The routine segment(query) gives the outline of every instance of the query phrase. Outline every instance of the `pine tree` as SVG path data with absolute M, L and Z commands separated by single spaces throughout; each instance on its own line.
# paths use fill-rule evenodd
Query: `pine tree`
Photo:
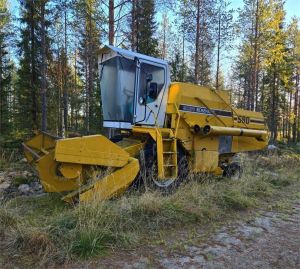
M 171 61 L 170 63 L 171 71 L 171 80 L 174 81 L 182 82 L 187 81 L 188 72 L 188 68 L 184 62 L 183 64 L 183 60 L 181 57 L 180 53 L 177 52 L 174 57 Z
M 287 30 L 288 38 L 288 42 L 289 54 L 291 58 L 292 77 L 293 89 L 291 95 L 291 99 L 293 99 L 293 108 L 291 108 L 292 120 L 292 140 L 294 143 L 300 140 L 300 100 L 299 96 L 300 92 L 299 88 L 300 84 L 300 38 L 299 19 L 294 17 L 289 25 Z
M 269 21 L 269 31 L 265 35 L 266 48 L 264 62 L 266 73 L 268 80 L 266 87 L 268 90 L 268 95 L 267 100 L 270 105 L 268 111 L 267 111 L 269 127 L 271 132 L 271 140 L 276 141 L 278 134 L 281 98 L 284 98 L 284 92 L 289 83 L 287 74 L 286 73 L 288 69 L 287 62 L 286 34 L 283 28 L 285 13 L 283 7 L 283 0 L 273 0 L 269 5 L 272 15 L 272 21 Z
M 48 84 L 46 71 L 47 67 L 47 58 L 51 57 L 50 48 L 50 40 L 48 36 L 48 30 L 49 24 L 47 17 L 50 12 L 47 7 L 47 1 L 43 0 L 27 0 L 23 2 L 21 17 L 22 28 L 21 29 L 21 40 L 18 45 L 21 58 L 20 59 L 20 67 L 18 71 L 17 91 L 18 115 L 18 127 L 26 130 L 36 129 L 42 127 L 46 130 L 47 113 L 46 115 L 47 107 L 46 97 L 47 93 L 46 89 Z M 23 121 L 25 117 L 27 120 Z
M 211 84 L 211 74 L 213 51 L 215 44 L 213 37 L 213 32 L 215 29 L 215 7 L 216 1 L 206 0 L 182 0 L 180 3 L 180 10 L 179 14 L 182 19 L 181 20 L 182 24 L 181 28 L 183 28 L 185 33 L 185 37 L 188 43 L 192 44 L 191 60 L 194 66 L 193 82 L 197 84 L 203 85 L 207 85 Z
M 11 125 L 11 118 L 12 116 L 10 108 L 10 103 L 9 101 L 11 93 L 11 78 L 13 65 L 12 64 L 8 52 L 9 48 L 8 39 L 12 34 L 9 30 L 10 26 L 11 28 L 10 21 L 10 17 L 7 10 L 6 1 L 1 1 L 0 4 L 1 15 L 0 28 L 0 135 L 7 134 L 11 131 L 12 126 Z
M 99 4 L 97 0 L 78 0 L 76 7 L 76 16 L 78 20 L 83 26 L 79 25 L 78 24 L 80 37 L 79 50 L 79 56 L 80 60 L 78 61 L 79 67 L 79 73 L 83 81 L 85 92 L 85 133 L 93 133 L 101 128 L 100 107 L 99 89 L 98 62 L 100 43 L 100 31 L 97 25 L 101 24 L 101 17 L 98 12 L 97 8 Z
M 158 42 L 155 37 L 155 33 L 157 29 L 157 24 L 155 21 L 155 4 L 154 0 L 132 0 L 132 8 L 130 25 L 131 31 L 131 46 L 132 50 L 148 55 L 153 56 L 158 56 Z
M 222 84 L 224 81 L 221 82 L 221 78 L 222 74 L 221 69 L 221 61 L 223 50 L 228 50 L 232 47 L 232 43 L 234 34 L 233 21 L 233 9 L 229 10 L 229 2 L 226 0 L 218 0 L 216 11 L 216 30 L 213 35 L 216 42 L 216 52 L 217 56 L 216 63 L 216 77 L 215 88 L 218 89 L 222 88 Z

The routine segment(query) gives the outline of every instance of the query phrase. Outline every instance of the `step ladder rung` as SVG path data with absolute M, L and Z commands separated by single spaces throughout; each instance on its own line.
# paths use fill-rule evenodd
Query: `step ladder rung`
M 173 139 L 175 138 L 163 138 L 163 141 L 170 141 L 170 142 L 175 140 Z
M 166 164 L 162 166 L 166 167 L 176 167 L 176 165 L 174 164 Z
M 177 154 L 177 152 L 169 151 L 167 152 L 163 152 L 163 154 Z

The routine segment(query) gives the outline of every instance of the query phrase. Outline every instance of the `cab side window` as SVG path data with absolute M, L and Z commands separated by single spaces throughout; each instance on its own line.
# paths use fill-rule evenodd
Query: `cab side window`
M 140 67 L 140 78 L 139 93 L 139 97 L 143 97 L 145 99 L 146 103 L 150 103 L 155 101 L 160 92 L 163 88 L 165 83 L 165 75 L 164 68 L 144 63 L 142 63 Z

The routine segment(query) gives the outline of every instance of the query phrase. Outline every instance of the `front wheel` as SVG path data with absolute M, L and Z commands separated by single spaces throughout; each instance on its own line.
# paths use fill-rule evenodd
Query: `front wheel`
M 140 162 L 141 166 L 141 170 L 139 180 L 144 184 L 146 188 L 148 187 L 152 189 L 160 190 L 165 191 L 170 191 L 178 187 L 183 181 L 187 179 L 189 172 L 188 160 L 186 153 L 183 148 L 179 144 L 177 147 L 177 160 L 178 174 L 177 178 L 158 179 L 157 172 L 157 160 L 156 143 L 150 140 L 146 145 L 141 155 Z

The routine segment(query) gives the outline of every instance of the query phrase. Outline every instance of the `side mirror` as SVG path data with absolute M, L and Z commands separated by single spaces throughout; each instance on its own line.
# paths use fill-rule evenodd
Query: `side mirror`
M 156 82 L 152 82 L 154 83 L 150 83 L 149 92 L 148 94 L 151 99 L 155 100 L 157 98 L 158 92 L 158 86 Z

